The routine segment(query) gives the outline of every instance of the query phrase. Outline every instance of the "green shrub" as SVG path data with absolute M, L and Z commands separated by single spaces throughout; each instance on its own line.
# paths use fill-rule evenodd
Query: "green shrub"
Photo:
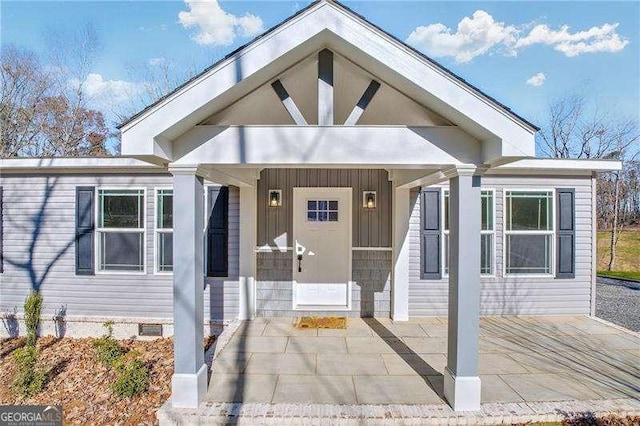
M 27 345 L 34 347 L 36 343 L 38 328 L 40 320 L 41 310 L 43 301 L 42 296 L 38 291 L 33 291 L 26 297 L 24 305 L 25 319 L 25 324 L 27 331 Z
M 135 355 L 122 357 L 115 365 L 117 376 L 116 380 L 111 387 L 114 394 L 119 398 L 130 398 L 146 391 L 149 383 L 149 368 L 138 358 Z
M 93 346 L 96 352 L 97 359 L 107 367 L 113 367 L 123 354 L 124 352 L 116 340 L 112 339 L 113 327 L 112 322 L 108 322 L 103 325 L 107 329 L 107 333 L 93 342 Z
M 47 377 L 47 372 L 41 367 L 37 367 L 37 360 L 40 352 L 33 346 L 28 346 L 14 350 L 14 357 L 18 370 L 17 375 L 12 384 L 12 388 L 14 392 L 25 397 L 34 395 L 41 391 L 46 383 Z

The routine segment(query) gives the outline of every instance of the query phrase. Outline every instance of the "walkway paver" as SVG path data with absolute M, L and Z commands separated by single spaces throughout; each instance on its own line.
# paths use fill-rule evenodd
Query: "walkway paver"
M 446 318 L 416 318 L 407 323 L 394 323 L 390 320 L 350 319 L 346 330 L 311 330 L 294 328 L 292 319 L 264 318 L 242 324 L 214 360 L 205 411 L 212 413 L 227 406 L 229 416 L 247 419 L 248 424 L 287 424 L 286 419 L 313 418 L 350 419 L 377 419 L 383 423 L 388 415 L 400 419 L 434 419 L 453 415 L 456 421 L 492 423 L 488 419 L 506 419 L 510 422 L 553 419 L 560 407 L 580 407 L 588 401 L 595 410 L 640 410 L 640 337 L 586 317 L 490 317 L 481 319 L 479 370 L 482 386 L 482 412 L 473 417 L 463 417 L 451 411 L 443 396 L 443 372 L 446 365 Z M 258 422 L 248 421 L 260 415 L 267 415 Z M 275 423 L 263 422 L 265 418 L 283 420 Z M 422 424 L 430 421 L 413 421 Z

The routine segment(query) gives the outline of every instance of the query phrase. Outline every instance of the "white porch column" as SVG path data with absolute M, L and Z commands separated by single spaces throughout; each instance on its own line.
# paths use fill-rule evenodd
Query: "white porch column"
M 473 176 L 474 169 L 458 169 L 457 176 L 450 179 L 450 194 L 449 221 L 450 225 L 449 248 L 449 293 L 448 316 L 448 339 L 447 366 L 444 373 L 444 389 L 445 397 L 455 411 L 474 411 L 480 409 L 481 384 L 478 375 L 478 355 L 480 292 L 480 244 L 481 222 L 481 199 L 480 176 Z
M 173 222 L 173 266 L 174 336 L 174 374 L 172 378 L 172 406 L 177 407 L 196 407 L 207 393 L 207 367 L 204 361 L 204 294 L 203 254 L 204 196 L 203 179 L 196 175 L 197 167 L 172 169 L 174 190 L 173 207 L 174 211 Z
M 257 244 L 257 187 L 254 185 L 240 187 L 240 222 L 239 226 L 240 230 L 239 255 L 239 314 L 238 316 L 240 320 L 250 320 L 255 318 L 256 306 L 255 307 L 256 293 L 255 283 L 256 269 L 256 259 L 255 248 Z
M 407 188 L 402 188 L 394 187 L 392 199 L 392 219 L 393 225 L 392 229 L 393 251 L 391 306 L 391 316 L 394 321 L 408 321 L 409 317 L 408 308 L 409 266 L 409 222 L 411 213 L 410 208 L 410 190 Z

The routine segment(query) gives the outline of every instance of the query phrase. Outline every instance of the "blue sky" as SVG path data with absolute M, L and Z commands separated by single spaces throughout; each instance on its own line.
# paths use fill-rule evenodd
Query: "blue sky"
M 593 106 L 626 116 L 638 116 L 640 109 L 640 2 L 440 2 L 344 1 L 346 5 L 400 39 L 408 42 L 454 72 L 532 121 L 539 123 L 550 99 L 572 92 L 584 93 Z M 78 27 L 91 22 L 97 29 L 104 48 L 91 71 L 95 92 L 135 88 L 142 78 L 131 72 L 130 65 L 165 60 L 201 69 L 252 38 L 257 33 L 276 24 L 309 2 L 303 1 L 208 1 L 203 2 L 165 1 L 120 2 L 116 1 L 78 1 L 58 2 L 3 1 L 1 7 L 1 44 L 13 43 L 42 53 L 46 45 L 44 34 L 49 29 Z

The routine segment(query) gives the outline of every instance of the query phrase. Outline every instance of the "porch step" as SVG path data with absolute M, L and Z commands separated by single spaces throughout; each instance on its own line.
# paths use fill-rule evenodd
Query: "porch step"
M 482 404 L 481 412 L 454 412 L 447 404 L 429 405 L 319 405 L 228 403 L 202 403 L 198 409 L 174 409 L 167 403 L 161 407 L 157 414 L 160 425 L 207 424 L 215 425 L 228 424 L 267 425 L 325 425 L 360 425 L 364 423 L 368 425 L 413 424 L 418 425 L 485 425 L 548 422 L 558 422 L 588 413 L 598 416 L 613 414 L 620 416 L 640 416 L 640 401 L 633 399 L 617 399 L 610 400 L 568 401 L 516 403 L 494 403 Z

